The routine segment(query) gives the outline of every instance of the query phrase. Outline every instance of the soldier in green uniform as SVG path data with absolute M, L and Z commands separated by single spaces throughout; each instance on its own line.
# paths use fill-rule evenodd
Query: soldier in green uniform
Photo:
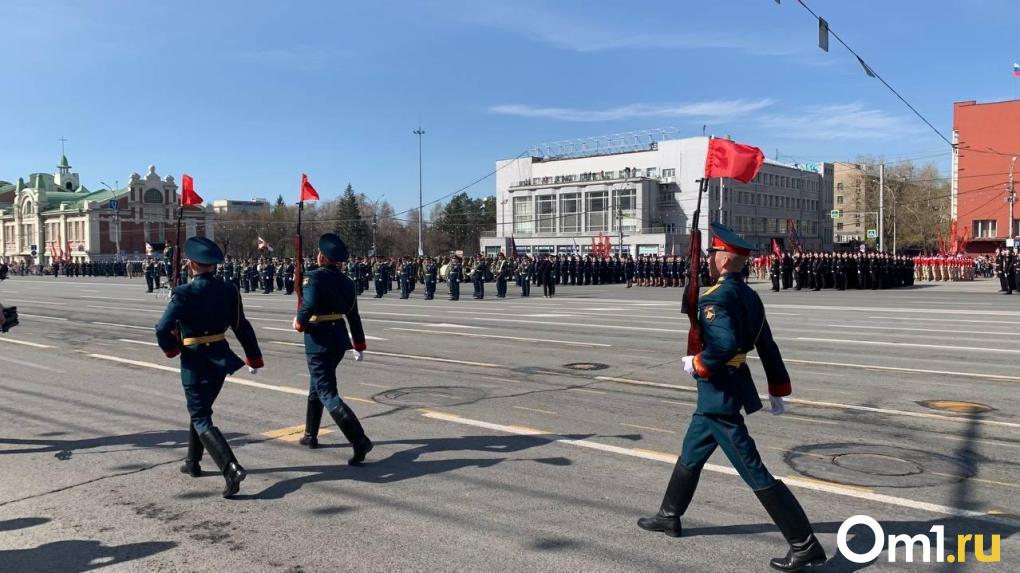
M 438 276 L 438 268 L 437 266 L 431 257 L 426 257 L 422 270 L 423 280 L 425 287 L 425 300 L 430 300 L 434 299 Z
M 338 394 L 336 370 L 347 350 L 353 350 L 355 360 L 360 361 L 366 348 L 366 339 L 357 306 L 356 288 L 350 278 L 341 272 L 337 265 L 348 260 L 349 254 L 345 243 L 335 234 L 329 233 L 322 236 L 319 241 L 318 267 L 303 279 L 303 303 L 293 322 L 294 329 L 303 333 L 307 364 L 310 375 L 310 388 L 307 406 L 305 434 L 299 442 L 315 449 L 323 408 L 327 410 L 352 446 L 353 452 L 348 465 L 360 465 L 373 446 L 356 415 Z
M 785 557 L 771 560 L 770 565 L 777 570 L 791 572 L 826 563 L 825 551 L 815 536 L 807 517 L 796 498 L 783 482 L 774 478 L 765 467 L 739 410 L 751 414 L 763 408 L 746 362 L 747 352 L 756 350 L 766 373 L 772 414 L 781 415 L 785 408 L 782 396 L 791 394 L 790 379 L 766 319 L 764 307 L 757 293 L 745 283 L 741 271 L 753 246 L 724 226 L 712 223 L 713 238 L 708 259 L 710 275 L 719 282 L 701 295 L 698 305 L 698 319 L 701 325 L 703 349 L 698 355 L 683 357 L 684 369 L 694 377 L 698 392 L 697 405 L 683 442 L 682 451 L 672 473 L 657 515 L 637 520 L 641 528 L 677 537 L 682 533 L 680 517 L 684 514 L 694 495 L 702 468 L 717 447 L 721 448 L 739 474 L 752 489 L 791 546 Z
M 155 329 L 158 344 L 168 358 L 181 357 L 180 372 L 190 418 L 188 453 L 181 471 L 195 477 L 201 476 L 200 460 L 205 448 L 217 465 L 226 481 L 222 497 L 229 497 L 237 493 L 246 473 L 235 457 L 222 433 L 212 422 L 213 404 L 221 390 L 226 376 L 236 371 L 247 363 L 252 374 L 263 367 L 263 361 L 253 328 L 244 315 L 240 293 L 230 284 L 217 279 L 214 275 L 216 265 L 223 262 L 223 253 L 215 243 L 205 237 L 193 237 L 185 243 L 185 251 L 194 280 L 173 290 L 171 300 Z M 232 330 L 243 347 L 247 360 L 243 361 L 231 350 L 225 338 L 227 328 Z
M 449 264 L 446 280 L 447 278 L 450 294 L 450 300 L 455 301 L 459 301 L 460 291 L 460 284 L 463 279 L 463 268 L 461 258 L 455 255 Z

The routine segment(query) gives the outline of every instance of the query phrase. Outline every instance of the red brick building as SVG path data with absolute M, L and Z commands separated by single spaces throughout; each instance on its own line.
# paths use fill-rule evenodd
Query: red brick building
M 954 102 L 954 141 L 957 145 L 953 158 L 952 173 L 952 217 L 958 220 L 959 228 L 969 230 L 971 238 L 970 252 L 988 252 L 1001 245 L 1006 238 L 1020 235 L 1017 203 L 1009 201 L 1011 166 L 1020 170 L 1020 165 L 1014 165 L 1020 155 L 1020 99 L 1002 102 L 978 103 L 972 101 Z M 1020 172 L 1014 177 L 1020 179 Z

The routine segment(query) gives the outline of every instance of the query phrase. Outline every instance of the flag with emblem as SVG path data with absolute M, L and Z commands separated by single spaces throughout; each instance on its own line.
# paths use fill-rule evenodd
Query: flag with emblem
M 258 250 L 265 250 L 269 252 L 273 252 L 273 248 L 259 235 L 257 238 L 257 246 Z

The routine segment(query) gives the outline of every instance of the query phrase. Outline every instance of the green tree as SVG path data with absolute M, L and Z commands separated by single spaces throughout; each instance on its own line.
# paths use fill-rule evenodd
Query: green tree
M 358 197 L 354 192 L 352 185 L 348 184 L 343 194 L 337 202 L 334 230 L 347 244 L 352 255 L 365 255 L 370 245 L 370 229 L 362 217 Z

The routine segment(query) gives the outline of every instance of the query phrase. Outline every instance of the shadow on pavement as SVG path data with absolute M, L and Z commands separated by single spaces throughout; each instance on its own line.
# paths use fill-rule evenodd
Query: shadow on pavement
M 0 521 L 0 532 L 12 531 L 32 527 L 50 522 L 49 518 L 34 517 L 32 518 L 18 518 Z
M 280 499 L 298 490 L 307 484 L 340 480 L 351 480 L 373 483 L 391 483 L 453 471 L 468 467 L 488 468 L 507 461 L 532 461 L 548 465 L 563 466 L 572 464 L 567 458 L 541 458 L 534 460 L 518 460 L 505 457 L 479 457 L 433 460 L 418 460 L 422 455 L 444 452 L 479 452 L 508 454 L 550 444 L 549 440 L 539 436 L 466 436 L 455 438 L 446 438 L 377 442 L 376 446 L 385 445 L 408 444 L 416 447 L 400 451 L 378 461 L 369 460 L 364 466 L 353 468 L 346 465 L 345 460 L 331 452 L 327 454 L 327 465 L 311 466 L 296 466 L 248 470 L 250 474 L 264 474 L 296 472 L 310 474 L 283 480 L 250 497 L 263 500 Z M 587 439 L 590 435 L 565 436 L 572 439 Z
M 129 451 L 133 449 L 158 448 L 172 449 L 187 446 L 188 432 L 186 428 L 182 430 L 168 430 L 80 439 L 27 439 L 0 437 L 0 446 L 23 446 L 17 449 L 0 449 L 0 456 L 18 454 L 48 453 L 52 451 L 58 460 L 69 460 L 78 451 L 103 447 L 127 446 L 116 451 Z M 230 440 L 242 434 L 224 434 Z M 110 449 L 99 453 L 111 453 Z
M 137 559 L 144 558 L 177 547 L 175 542 L 148 542 L 105 547 L 101 542 L 92 540 L 68 540 L 44 544 L 32 549 L 0 550 L 0 562 L 7 571 L 60 572 L 84 572 L 124 563 Z

